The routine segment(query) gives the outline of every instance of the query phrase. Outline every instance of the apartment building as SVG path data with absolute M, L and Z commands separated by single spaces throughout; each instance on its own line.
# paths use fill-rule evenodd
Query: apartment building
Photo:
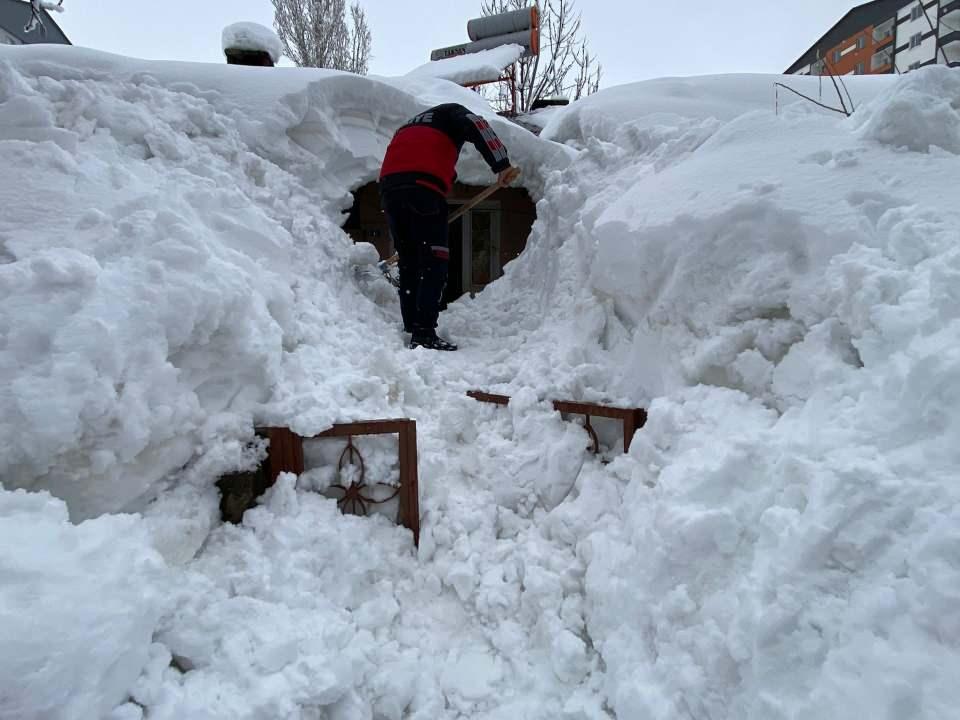
M 960 65 L 960 0 L 875 0 L 852 9 L 787 70 L 785 74 L 824 75 L 874 74 L 903 73 L 929 64 Z
M 40 9 L 39 11 L 43 26 L 28 31 L 33 13 L 30 2 L 22 0 L 0 0 L 0 45 L 15 45 L 45 43 L 70 44 L 69 40 L 62 30 L 46 10 Z
M 896 56 L 898 67 L 902 72 L 933 64 L 943 64 L 953 66 L 960 66 L 960 0 L 930 0 L 926 2 L 915 1 L 900 8 L 897 15 L 897 41 Z

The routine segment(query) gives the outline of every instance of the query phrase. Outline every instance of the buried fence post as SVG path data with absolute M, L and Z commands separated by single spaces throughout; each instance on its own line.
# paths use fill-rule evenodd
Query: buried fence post
M 416 422 L 410 419 L 400 431 L 399 436 L 399 454 L 401 486 L 400 505 L 400 516 L 402 524 L 413 532 L 415 546 L 419 546 L 420 524 L 419 503 L 418 456 Z
M 270 487 L 275 483 L 281 473 L 290 473 L 300 476 L 304 471 L 303 439 L 287 428 L 272 428 L 267 429 L 266 433 L 270 444 L 268 454 L 269 471 L 268 480 Z

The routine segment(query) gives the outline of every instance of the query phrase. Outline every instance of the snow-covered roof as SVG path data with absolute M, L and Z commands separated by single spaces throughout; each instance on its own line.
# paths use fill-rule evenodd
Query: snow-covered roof
M 516 62 L 524 54 L 524 48 L 518 45 L 505 45 L 500 47 L 476 53 L 443 60 L 429 62 L 409 72 L 408 77 L 431 77 L 449 80 L 461 85 L 468 85 L 494 81 L 502 76 L 504 69 Z
M 238 22 L 225 27 L 222 34 L 222 43 L 224 52 L 230 49 L 265 52 L 269 54 L 274 63 L 278 63 L 283 53 L 282 42 L 273 30 L 257 23 L 251 22 Z

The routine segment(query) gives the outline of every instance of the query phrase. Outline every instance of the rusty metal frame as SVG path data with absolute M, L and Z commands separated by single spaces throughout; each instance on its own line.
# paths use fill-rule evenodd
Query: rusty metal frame
M 517 86 L 516 65 L 514 64 L 505 69 L 503 74 L 497 79 L 464 84 L 463 87 L 480 92 L 477 89 L 485 85 L 506 83 L 509 87 L 511 96 L 511 106 L 509 111 L 505 111 L 507 117 L 514 117 L 518 115 L 517 104 Z
M 592 423 L 594 417 L 621 420 L 623 428 L 623 437 L 624 453 L 628 453 L 636 432 L 646 425 L 648 417 L 647 410 L 640 408 L 620 408 L 600 404 L 560 400 L 552 402 L 554 409 L 562 414 L 569 415 L 582 415 L 585 419 L 585 428 L 590 436 L 592 445 L 591 449 L 594 454 L 600 454 L 599 439 Z M 498 395 L 474 390 L 467 393 L 469 397 L 481 402 L 505 406 L 509 405 L 511 398 L 505 395 Z
M 366 515 L 370 505 L 382 504 L 399 497 L 398 523 L 413 532 L 415 545 L 419 545 L 420 528 L 418 458 L 416 421 L 407 419 L 369 421 L 334 425 L 331 429 L 317 435 L 306 437 L 298 435 L 287 428 L 263 428 L 258 431 L 270 440 L 267 460 L 268 482 L 272 486 L 281 473 L 303 474 L 305 467 L 303 444 L 305 440 L 336 438 L 347 438 L 347 444 L 337 464 L 340 472 L 359 457 L 361 471 L 360 482 L 353 481 L 349 487 L 338 485 L 331 486 L 345 494 L 337 504 L 343 510 Z M 382 500 L 375 500 L 363 491 L 371 485 L 366 484 L 366 468 L 362 457 L 353 442 L 353 437 L 383 435 L 398 434 L 399 446 L 400 483 L 391 496 Z

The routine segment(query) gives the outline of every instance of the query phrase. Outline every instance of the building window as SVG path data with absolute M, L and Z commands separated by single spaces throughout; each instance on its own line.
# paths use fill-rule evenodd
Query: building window
M 873 55 L 871 62 L 871 70 L 876 71 L 880 68 L 890 65 L 892 63 L 893 53 L 889 47 Z
M 835 50 L 833 53 L 832 58 L 832 62 L 835 64 L 839 63 L 842 57 L 842 52 L 839 50 Z
M 865 65 L 862 61 L 856 65 L 855 72 L 856 75 L 861 75 L 865 74 Z
M 893 18 L 881 24 L 876 27 L 873 32 L 873 39 L 875 43 L 881 43 L 893 36 L 896 23 L 896 18 Z
M 865 49 L 866 45 L 866 37 L 862 36 L 858 38 L 857 43 L 857 50 L 861 50 Z
M 911 50 L 918 47 L 923 43 L 923 38 L 922 33 L 917 33 L 910 38 L 910 44 L 909 46 Z
M 924 16 L 924 9 L 922 4 L 918 4 L 911 9 L 911 21 L 917 20 Z

